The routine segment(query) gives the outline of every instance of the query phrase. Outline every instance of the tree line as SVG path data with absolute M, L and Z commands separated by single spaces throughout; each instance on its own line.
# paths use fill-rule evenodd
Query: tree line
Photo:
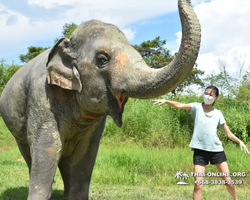
M 205 72 L 199 69 L 196 63 L 194 67 L 191 72 L 184 81 L 171 92 L 173 95 L 184 93 L 182 92 L 196 93 L 191 88 L 191 86 L 196 85 L 196 88 L 205 89 L 203 88 L 209 85 L 216 85 L 220 90 L 222 96 L 227 96 L 228 98 L 240 101 L 246 104 L 249 104 L 250 96 L 250 74 L 249 70 L 250 66 L 245 66 L 245 60 L 244 58 L 237 63 L 239 63 L 238 67 L 240 76 L 238 78 L 234 78 L 230 75 L 226 69 L 227 65 L 226 61 L 222 60 L 218 61 L 218 67 L 220 70 L 220 74 L 211 74 L 204 77 Z M 151 40 L 145 41 L 138 45 L 132 45 L 142 56 L 146 63 L 153 68 L 160 68 L 166 65 L 174 59 L 175 55 L 171 55 L 170 50 L 168 50 L 166 46 L 167 42 L 165 39 L 163 41 L 158 35 L 155 39 Z M 13 63 L 8 65 L 3 58 L 0 62 L 0 94 L 8 81 L 13 75 L 22 65 L 17 64 Z M 51 47 L 43 47 L 29 46 L 26 54 L 19 55 L 20 62 L 25 64 L 38 55 Z M 66 23 L 62 29 L 62 37 L 69 38 L 72 32 L 76 29 L 78 25 L 74 23 Z M 60 38 L 55 38 L 56 43 Z

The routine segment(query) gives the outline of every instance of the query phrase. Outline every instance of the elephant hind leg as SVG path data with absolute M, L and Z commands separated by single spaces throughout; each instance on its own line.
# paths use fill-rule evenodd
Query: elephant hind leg
M 71 169 L 71 156 L 67 156 L 69 157 L 61 157 L 61 158 L 58 164 L 59 169 L 64 183 L 64 198 L 67 199 L 69 198 L 70 186 Z

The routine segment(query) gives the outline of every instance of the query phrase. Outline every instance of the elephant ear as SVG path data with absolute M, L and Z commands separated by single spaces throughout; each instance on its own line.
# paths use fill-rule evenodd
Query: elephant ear
M 47 78 L 48 84 L 58 85 L 62 88 L 72 90 L 77 90 L 80 92 L 82 89 L 82 85 L 79 72 L 78 71 L 76 67 L 75 60 L 74 56 L 70 55 L 69 51 L 67 47 L 69 43 L 69 40 L 65 38 L 61 38 L 52 48 L 48 56 L 48 60 L 46 65 L 47 69 Z

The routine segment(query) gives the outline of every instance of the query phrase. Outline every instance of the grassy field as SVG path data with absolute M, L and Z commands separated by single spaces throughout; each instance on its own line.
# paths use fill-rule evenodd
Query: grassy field
M 118 200 L 116 199 L 133 200 L 141 199 L 150 200 L 172 199 L 170 200 L 192 199 L 193 179 L 189 172 L 193 172 L 192 157 L 192 153 L 189 148 L 162 149 L 152 148 L 143 148 L 136 145 L 128 144 L 114 145 L 108 145 L 103 142 L 100 147 L 92 178 L 90 190 L 90 199 L 96 200 L 103 199 Z M 27 199 L 29 181 L 28 170 L 17 148 L 0 152 L 0 200 L 23 200 Z M 247 199 L 250 195 L 250 162 L 249 155 L 244 155 L 237 147 L 227 146 L 225 149 L 228 156 L 228 160 L 231 172 L 246 172 L 248 177 L 235 177 L 235 179 L 241 179 L 244 184 L 237 186 L 239 199 Z M 216 199 L 221 200 L 231 199 L 224 185 L 205 185 L 203 192 L 203 199 Z M 63 193 L 63 184 L 58 170 L 53 187 L 52 200 L 61 200 Z M 177 185 L 178 179 L 175 178 L 175 173 L 180 170 L 190 175 L 186 182 L 190 185 Z M 208 166 L 207 172 L 216 172 L 215 166 Z M 220 180 L 217 176 L 209 180 Z
M 194 182 L 191 172 L 193 172 L 192 155 L 192 151 L 187 147 L 191 137 L 192 125 L 192 118 L 187 112 L 180 110 L 177 111 L 167 106 L 160 107 L 152 106 L 152 102 L 148 101 L 140 101 L 135 100 L 129 102 L 127 106 L 127 110 L 124 114 L 124 125 L 122 129 L 117 128 L 110 118 L 107 122 L 101 143 L 92 177 L 90 189 L 90 200 L 115 200 L 119 199 L 126 200 L 181 200 L 192 199 L 192 194 Z M 16 146 L 14 139 L 8 131 L 0 116 L 0 200 L 27 200 L 29 181 L 28 169 Z M 220 131 L 218 136 L 222 139 L 227 156 L 229 167 L 231 172 L 244 172 L 248 175 L 245 177 L 234 177 L 235 180 L 242 180 L 243 184 L 237 186 L 238 198 L 240 200 L 250 199 L 250 156 L 240 151 L 239 146 L 228 141 Z M 241 138 L 247 138 L 250 129 L 248 115 L 242 111 L 230 109 L 226 114 L 226 119 L 233 131 L 239 135 L 244 134 Z M 224 185 L 210 185 L 203 186 L 203 200 L 230 200 L 231 198 Z M 59 171 L 57 171 L 53 188 L 51 200 L 63 200 L 63 186 Z M 175 178 L 176 172 L 181 170 L 190 176 L 185 181 L 189 185 L 176 185 L 180 180 Z M 215 166 L 208 166 L 206 172 L 217 172 Z M 206 177 L 205 180 L 220 180 L 220 177 Z M 249 138 L 246 143 L 250 150 Z

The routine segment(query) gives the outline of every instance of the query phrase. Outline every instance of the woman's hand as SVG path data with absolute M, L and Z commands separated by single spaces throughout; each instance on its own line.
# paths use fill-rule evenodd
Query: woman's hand
M 153 101 L 155 105 L 162 105 L 166 103 L 166 100 L 162 99 L 163 100 L 158 99 L 160 100 L 151 100 Z
M 241 140 L 239 144 L 242 152 L 243 149 L 244 151 L 244 152 L 249 154 L 249 151 L 246 146 Z

